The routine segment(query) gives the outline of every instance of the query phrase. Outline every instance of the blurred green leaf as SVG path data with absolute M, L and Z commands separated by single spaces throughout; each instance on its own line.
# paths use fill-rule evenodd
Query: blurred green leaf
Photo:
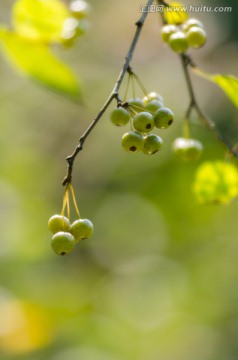
M 237 108 L 238 106 L 238 78 L 232 75 L 227 75 L 219 74 L 211 75 L 204 72 L 199 69 L 194 69 L 195 74 L 196 74 L 204 78 L 209 81 L 210 81 L 214 83 L 222 89 L 229 98 L 234 104 Z
M 213 82 L 217 84 L 226 94 L 234 104 L 238 107 L 238 78 L 235 77 L 231 75 L 214 75 L 212 78 Z
M 69 11 L 63 1 L 57 0 L 33 0 L 17 0 L 13 6 L 12 15 L 12 20 L 15 31 L 20 35 L 28 39 L 43 42 L 61 42 L 61 35 L 64 23 L 66 19 L 70 16 Z
M 13 64 L 16 68 L 25 73 L 25 74 L 38 81 L 45 86 L 54 91 L 62 93 L 64 95 L 69 95 L 75 97 L 79 96 L 79 85 L 75 76 L 68 66 L 58 59 L 57 59 L 48 46 L 44 44 L 34 43 L 28 41 L 19 36 L 15 33 L 2 28 L 0 31 L 0 38 L 3 51 L 6 56 Z

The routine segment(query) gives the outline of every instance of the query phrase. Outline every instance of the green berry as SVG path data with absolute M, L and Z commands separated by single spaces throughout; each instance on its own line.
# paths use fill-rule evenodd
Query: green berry
M 161 150 L 163 143 L 163 142 L 162 138 L 158 136 L 153 134 L 150 134 L 145 137 L 142 150 L 143 152 L 144 153 L 148 155 L 154 154 L 160 150 Z
M 205 30 L 201 28 L 197 27 L 192 27 L 188 30 L 187 35 L 187 41 L 189 45 L 190 46 L 194 48 L 199 48 L 203 46 L 206 42 L 207 40 L 207 36 Z
M 93 235 L 93 225 L 91 221 L 87 219 L 78 219 L 80 220 L 76 220 L 71 226 L 70 233 L 74 236 L 75 242 L 76 243 L 81 240 L 89 238 Z
M 128 152 L 137 152 L 141 150 L 142 150 L 143 144 L 143 135 L 136 131 L 132 131 L 125 133 L 122 137 L 122 147 Z
M 138 98 L 136 99 L 132 99 L 128 100 L 129 107 L 133 109 L 133 110 L 137 112 L 141 112 L 144 111 L 144 104 L 142 100 L 143 99 Z
M 133 121 L 133 125 L 136 130 L 142 133 L 146 133 L 151 131 L 153 129 L 154 125 L 154 120 L 153 115 L 148 112 L 144 112 L 146 111 L 139 113 L 134 117 Z
M 187 138 L 178 138 L 174 141 L 173 146 L 174 153 L 181 159 L 184 160 L 197 160 L 201 154 L 203 149 L 201 142 L 195 139 Z
M 158 100 L 162 102 L 163 104 L 163 99 L 161 95 L 155 92 L 152 92 L 150 93 L 143 98 L 144 105 L 146 105 L 153 100 Z
M 222 161 L 216 161 L 214 162 L 206 162 L 200 165 L 196 172 L 193 190 L 198 201 L 199 202 L 204 204 L 211 203 L 224 204 L 228 204 L 232 200 L 238 196 L 238 172 L 236 166 L 231 163 Z
M 90 10 L 89 6 L 87 2 L 82 0 L 74 0 L 76 1 L 72 1 L 69 7 L 72 14 L 75 18 L 80 19 L 84 18 L 88 16 Z
M 49 219 L 48 223 L 48 227 L 50 231 L 54 234 L 60 231 L 65 231 L 65 232 L 69 231 L 70 227 L 70 223 L 68 219 L 68 218 L 65 217 L 61 215 L 54 215 Z
M 71 233 L 67 232 L 59 231 L 61 232 L 57 232 L 52 238 L 51 245 L 56 254 L 60 255 L 64 255 L 72 251 L 74 247 L 75 241 L 74 237 Z
M 122 107 L 117 107 L 119 108 L 114 109 L 111 114 L 110 117 L 111 120 L 114 125 L 118 126 L 122 126 L 126 125 L 129 121 L 130 119 L 130 115 L 127 109 L 126 109 Z
M 173 123 L 174 119 L 174 115 L 172 111 L 168 108 L 167 108 L 164 107 L 157 110 L 154 115 L 154 122 L 156 127 L 160 129 L 167 129 Z
M 183 31 L 185 31 L 185 32 L 189 30 L 191 28 L 195 26 L 196 27 L 203 28 L 203 26 L 202 22 L 199 21 L 199 20 L 192 18 L 190 19 L 189 19 L 184 23 L 182 27 Z
M 164 42 L 168 42 L 170 37 L 172 34 L 177 32 L 178 30 L 178 28 L 174 25 L 165 25 L 162 27 L 161 34 L 162 38 Z
M 153 115 L 159 108 L 163 107 L 163 103 L 161 101 L 157 100 L 153 100 L 151 101 L 145 106 L 145 110 L 152 114 Z
M 188 49 L 189 46 L 187 40 L 186 36 L 182 31 L 178 31 L 170 36 L 169 40 L 169 44 L 172 50 L 179 53 L 185 53 Z

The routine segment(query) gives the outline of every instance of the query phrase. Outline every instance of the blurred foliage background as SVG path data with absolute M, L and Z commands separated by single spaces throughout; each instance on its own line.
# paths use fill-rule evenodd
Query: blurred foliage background
M 56 48 L 56 53 L 69 64 L 83 83 L 83 97 L 80 105 L 53 93 L 16 74 L 1 56 L 0 107 L 0 147 L 1 151 L 0 206 L 1 239 L 0 248 L 0 358 L 6 360 L 133 360 L 191 360 L 236 360 L 238 355 L 238 280 L 237 257 L 238 249 L 237 200 L 224 207 L 215 205 L 203 206 L 197 204 L 191 190 L 196 168 L 202 161 L 225 158 L 225 150 L 195 119 L 192 134 L 203 141 L 205 151 L 198 163 L 184 163 L 174 158 L 171 149 L 172 140 L 181 135 L 182 122 L 189 100 L 179 58 L 162 43 L 159 32 L 161 22 L 157 14 L 150 14 L 146 23 L 132 63 L 134 71 L 138 74 L 148 90 L 160 92 L 176 115 L 176 124 L 162 134 L 165 145 L 162 152 L 152 157 L 126 154 L 120 147 L 120 138 L 124 131 L 111 125 L 108 110 L 85 144 L 84 150 L 75 163 L 74 185 L 81 213 L 94 222 L 95 236 L 79 245 L 73 253 L 65 257 L 56 256 L 50 249 L 50 234 L 47 228 L 48 217 L 61 211 L 63 191 L 61 182 L 66 170 L 65 157 L 72 152 L 80 136 L 97 113 L 113 87 L 135 30 L 133 23 L 140 17 L 139 8 L 141 1 L 91 1 L 91 29 L 72 49 L 64 50 Z M 233 6 L 232 13 L 203 13 L 195 14 L 205 25 L 208 35 L 208 43 L 204 49 L 191 51 L 195 61 L 205 71 L 238 74 L 237 1 L 219 1 L 219 6 Z M 215 86 L 193 77 L 197 97 L 200 105 L 233 142 L 238 138 L 238 111 Z M 0 21 L 9 22 L 13 1 L 1 0 Z M 212 1 L 193 1 L 194 5 L 215 5 Z

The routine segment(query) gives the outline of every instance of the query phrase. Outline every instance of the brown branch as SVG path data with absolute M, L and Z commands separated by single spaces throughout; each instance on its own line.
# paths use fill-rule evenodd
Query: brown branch
M 186 54 L 182 54 L 180 55 L 181 59 L 183 68 L 186 81 L 190 98 L 190 103 L 188 109 L 186 113 L 186 118 L 189 119 L 192 111 L 194 109 L 198 115 L 201 122 L 204 126 L 210 130 L 216 139 L 226 146 L 230 153 L 237 157 L 238 157 L 238 151 L 236 146 L 232 146 L 220 132 L 215 125 L 203 112 L 198 104 L 197 100 L 196 99 L 193 87 L 189 70 L 189 66 L 193 68 L 197 66 L 192 62 L 190 57 Z
M 83 148 L 85 141 L 96 125 L 113 100 L 116 99 L 118 103 L 120 100 L 119 95 L 119 91 L 123 80 L 126 73 L 130 67 L 130 63 L 132 58 L 138 41 L 140 36 L 141 31 L 148 13 L 147 12 L 143 12 L 139 20 L 135 24 L 137 28 L 128 52 L 126 58 L 125 56 L 125 61 L 122 68 L 115 85 L 110 95 L 105 103 L 97 115 L 81 137 L 80 136 L 79 142 L 72 154 L 66 158 L 68 166 L 67 167 L 67 173 L 61 185 L 65 186 L 70 183 L 71 183 L 73 170 L 74 162 L 78 154 Z M 148 0 L 147 7 L 151 5 L 154 0 Z

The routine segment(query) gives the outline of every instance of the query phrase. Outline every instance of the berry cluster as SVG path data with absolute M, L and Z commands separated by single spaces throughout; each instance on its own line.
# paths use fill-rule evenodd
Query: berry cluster
M 203 24 L 199 20 L 191 18 L 185 21 L 182 25 L 178 26 L 174 25 L 163 25 L 161 32 L 162 38 L 164 42 L 168 43 L 172 50 L 179 53 L 186 53 L 189 47 L 195 48 L 199 48 L 206 44 L 207 36 Z
M 74 247 L 79 241 L 90 238 L 93 234 L 93 225 L 91 221 L 87 219 L 80 218 L 80 215 L 76 201 L 72 184 L 67 184 L 65 192 L 63 202 L 63 206 L 62 210 L 61 215 L 54 215 L 49 219 L 48 223 L 48 227 L 50 231 L 54 234 L 52 238 L 51 243 L 52 248 L 56 254 L 60 255 L 64 255 L 72 251 Z M 71 224 L 69 219 L 70 215 L 69 198 L 68 189 L 70 188 L 72 195 L 74 206 L 79 219 L 76 220 Z M 66 207 L 68 212 L 68 217 L 64 216 L 64 212 Z
M 110 117 L 113 124 L 117 126 L 122 126 L 127 125 L 130 121 L 131 127 L 131 131 L 125 133 L 122 137 L 121 144 L 125 151 L 135 153 L 141 151 L 145 154 L 149 155 L 154 154 L 162 149 L 163 141 L 160 136 L 150 133 L 153 129 L 155 127 L 159 129 L 167 129 L 174 122 L 174 116 L 172 111 L 163 105 L 163 99 L 159 93 L 151 92 L 142 99 L 138 98 L 127 101 L 122 103 L 118 103 L 118 107 L 112 111 Z
M 72 251 L 76 243 L 80 241 L 88 238 L 92 236 L 93 232 L 93 225 L 91 221 L 87 219 L 79 219 L 75 221 L 71 224 L 68 218 L 62 215 L 54 215 L 49 219 L 48 226 L 50 231 L 54 234 L 52 238 L 51 245 L 56 254 L 60 255 L 64 255 Z

